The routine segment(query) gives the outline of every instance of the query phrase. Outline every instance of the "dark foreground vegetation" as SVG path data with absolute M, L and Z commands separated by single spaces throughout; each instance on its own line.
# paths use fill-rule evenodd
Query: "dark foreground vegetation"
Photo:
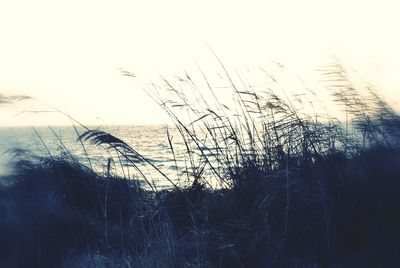
M 229 109 L 216 101 L 212 108 L 204 102 L 201 110 L 191 104 L 169 81 L 168 90 L 176 95 L 181 102 L 160 100 L 160 104 L 170 115 L 187 147 L 186 158 L 189 183 L 184 186 L 171 181 L 171 189 L 157 191 L 150 181 L 145 185 L 107 172 L 100 174 L 66 154 L 62 158 L 26 156 L 19 151 L 19 156 L 14 162 L 14 173 L 3 180 L 3 185 L 0 190 L 0 267 L 400 267 L 400 132 L 400 116 L 371 89 L 367 99 L 347 83 L 333 92 L 336 101 L 345 107 L 346 120 L 343 124 L 329 117 L 319 118 L 300 113 L 295 104 L 286 102 L 273 92 L 257 93 L 250 90 L 240 91 L 232 83 L 237 99 L 237 108 L 242 117 L 233 119 L 227 115 Z M 108 133 L 89 129 L 80 139 L 115 151 L 134 167 L 141 160 L 152 168 L 152 164 L 127 144 Z M 174 114 L 172 107 L 186 108 L 198 118 L 186 124 Z M 331 71 L 338 82 L 344 75 L 342 69 Z M 219 182 L 219 187 L 212 187 L 211 179 Z M 172 140 L 168 134 L 172 155 L 174 151 Z

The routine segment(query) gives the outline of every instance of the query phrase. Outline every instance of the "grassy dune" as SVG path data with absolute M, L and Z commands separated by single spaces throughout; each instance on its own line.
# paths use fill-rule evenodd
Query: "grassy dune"
M 331 89 L 335 101 L 345 112 L 346 118 L 344 124 L 330 116 L 302 113 L 294 103 L 281 97 L 273 91 L 255 92 L 251 88 L 240 89 L 228 75 L 235 97 L 235 109 L 227 107 L 216 98 L 212 105 L 197 96 L 194 102 L 171 82 L 165 80 L 165 87 L 172 99 L 166 99 L 150 90 L 149 93 L 171 117 L 187 149 L 185 155 L 187 184 L 179 184 L 165 176 L 171 183 L 171 189 L 159 191 L 149 179 L 146 184 L 113 175 L 109 170 L 104 174 L 98 174 L 68 154 L 58 158 L 19 155 L 14 162 L 14 173 L 3 180 L 4 184 L 0 190 L 0 266 L 5 267 L 400 267 L 400 209 L 400 115 L 387 104 L 375 91 L 368 89 L 366 97 L 347 83 L 342 70 L 336 66 L 330 73 L 335 81 L 343 82 L 342 86 Z M 123 141 L 108 133 L 97 130 L 89 130 L 80 136 L 81 141 L 96 146 L 103 146 L 116 153 L 140 172 L 139 161 L 156 170 L 164 177 L 163 172 Z M 182 111 L 193 116 L 187 122 L 177 115 Z M 172 155 L 176 157 L 172 137 L 167 133 Z M 194 86 L 190 77 L 186 76 L 178 81 Z

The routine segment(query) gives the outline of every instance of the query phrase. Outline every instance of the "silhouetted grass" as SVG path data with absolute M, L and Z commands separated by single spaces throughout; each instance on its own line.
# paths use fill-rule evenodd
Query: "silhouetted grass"
M 234 95 L 234 107 L 228 107 L 217 98 L 210 83 L 206 81 L 212 96 L 212 103 L 197 92 L 196 85 L 188 75 L 178 79 L 178 84 L 185 84 L 192 90 L 194 101 L 178 86 L 163 78 L 170 100 L 162 97 L 162 88 L 156 87 L 148 92 L 170 116 L 186 148 L 183 158 L 177 158 L 172 137 L 166 133 L 175 164 L 180 160 L 186 163 L 185 169 L 176 171 L 179 177 L 187 177 L 189 184 L 180 183 L 169 177 L 148 159 L 117 137 L 101 130 L 89 130 L 80 136 L 81 142 L 90 142 L 93 146 L 103 145 L 134 167 L 147 184 L 141 185 L 137 181 L 120 178 L 111 174 L 109 160 L 106 174 L 97 174 L 92 169 L 77 162 L 70 153 L 61 158 L 26 156 L 15 161 L 15 171 L 5 182 L 0 192 L 0 262 L 5 267 L 208 267 L 400 267 L 400 260 L 396 254 L 400 249 L 400 116 L 373 90 L 368 88 L 363 93 L 353 87 L 340 64 L 328 67 L 324 74 L 334 85 L 329 88 L 337 104 L 342 107 L 346 117 L 340 121 L 331 116 L 305 112 L 304 102 L 296 102 L 271 89 L 257 91 L 244 85 L 239 87 L 222 65 Z M 170 189 L 158 190 L 151 180 L 147 179 L 137 163 L 143 163 L 154 169 L 172 185 Z M 182 112 L 187 118 L 178 116 Z

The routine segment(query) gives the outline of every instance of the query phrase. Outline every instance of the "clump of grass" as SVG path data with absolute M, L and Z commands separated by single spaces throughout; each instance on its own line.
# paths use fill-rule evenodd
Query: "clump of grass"
M 24 159 L 16 162 L 14 174 L 9 177 L 7 186 L 3 186 L 0 192 L 0 197 L 2 201 L 1 212 L 1 248 L 6 250 L 1 259 L 2 265 L 21 267 L 27 266 L 44 267 L 51 267 L 60 265 L 69 256 L 74 256 L 74 251 L 79 256 L 96 252 L 102 255 L 115 255 L 116 260 L 129 252 L 135 252 L 143 254 L 151 244 L 157 244 L 150 239 L 157 235 L 157 243 L 165 234 L 160 234 L 161 220 L 164 216 L 162 212 L 154 215 L 156 206 L 149 193 L 143 192 L 134 181 L 108 176 L 101 176 L 79 163 L 70 161 L 64 158 L 46 158 L 37 157 L 29 160 Z
M 206 230 L 218 230 L 214 237 L 205 239 L 215 242 L 215 237 L 220 237 L 219 244 L 211 249 L 225 248 L 229 257 L 226 265 L 245 265 L 259 267 L 323 266 L 343 264 L 361 252 L 375 252 L 369 256 L 365 253 L 357 265 L 366 264 L 373 259 L 378 263 L 386 259 L 387 263 L 396 262 L 388 252 L 398 247 L 395 243 L 388 246 L 390 250 L 379 250 L 373 243 L 382 245 L 383 240 L 373 233 L 384 233 L 385 222 L 397 223 L 398 217 L 392 214 L 399 209 L 397 205 L 383 215 L 373 209 L 376 203 L 384 202 L 388 207 L 399 202 L 394 194 L 388 194 L 399 181 L 398 168 L 390 159 L 398 159 L 400 140 L 399 114 L 386 103 L 371 87 L 361 90 L 355 88 L 339 63 L 328 67 L 323 75 L 331 84 L 328 89 L 337 105 L 344 108 L 345 117 L 340 121 L 329 115 L 310 114 L 302 101 L 295 103 L 284 91 L 274 90 L 269 87 L 257 90 L 245 83 L 238 85 L 222 64 L 228 83 L 233 93 L 233 109 L 223 104 L 208 81 L 203 77 L 211 93 L 211 100 L 206 100 L 199 92 L 190 76 L 178 77 L 176 83 L 163 78 L 169 100 L 158 93 L 164 89 L 158 86 L 148 92 L 170 116 L 186 146 L 185 162 L 190 166 L 192 178 L 192 191 L 203 198 L 196 198 L 192 207 L 200 207 L 200 217 L 195 223 L 203 222 Z M 394 227 L 387 232 L 398 238 L 399 233 Z M 196 211 L 191 210 L 183 218 L 190 219 Z M 221 198 L 216 202 L 207 191 Z M 183 111 L 187 119 L 177 116 Z M 223 208 L 217 206 L 218 201 L 223 204 Z M 380 165 L 386 162 L 393 167 Z M 239 75 L 239 83 L 244 81 Z M 386 168 L 393 171 L 388 174 Z M 360 234 L 357 228 L 363 229 Z
M 359 90 L 354 87 L 343 68 L 337 64 L 324 69 L 323 76 L 333 84 L 328 89 L 337 105 L 343 108 L 344 117 L 341 121 L 329 115 L 320 114 L 306 106 L 309 96 L 287 97 L 286 91 L 279 91 L 276 79 L 268 74 L 271 83 L 265 88 L 257 89 L 247 84 L 241 75 L 234 79 L 221 63 L 227 82 L 233 93 L 233 101 L 231 107 L 223 103 L 206 77 L 202 75 L 211 100 L 199 93 L 196 83 L 188 74 L 173 81 L 162 78 L 164 87 L 154 85 L 147 91 L 170 116 L 185 147 L 184 155 L 178 155 L 171 134 L 167 132 L 167 138 L 175 164 L 180 161 L 186 164 L 183 170 L 177 170 L 178 181 L 168 177 L 151 161 L 119 138 L 101 130 L 89 130 L 80 136 L 80 141 L 103 146 L 115 152 L 119 160 L 129 163 L 147 183 L 143 186 L 134 180 L 116 177 L 110 173 L 110 159 L 106 174 L 101 175 L 77 162 L 70 153 L 61 157 L 26 157 L 16 162 L 15 174 L 9 178 L 10 183 L 0 190 L 1 210 L 0 247 L 6 251 L 0 258 L 4 265 L 70 266 L 191 267 L 398 267 L 400 262 L 395 253 L 399 250 L 400 172 L 400 115 L 370 88 Z M 171 184 L 171 189 L 158 190 L 156 185 L 142 173 L 140 163 L 154 169 Z M 168 93 L 169 98 L 162 97 L 163 89 Z M 179 183 L 185 177 L 187 183 Z M 308 91 L 313 97 L 318 94 Z

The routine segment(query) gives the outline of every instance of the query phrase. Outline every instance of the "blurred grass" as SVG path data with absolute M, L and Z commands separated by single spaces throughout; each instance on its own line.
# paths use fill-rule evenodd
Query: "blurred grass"
M 400 116 L 373 88 L 355 89 L 343 68 L 337 63 L 321 71 L 330 84 L 328 88 L 338 107 L 342 107 L 345 117 L 340 120 L 329 114 L 310 113 L 303 95 L 296 100 L 272 89 L 256 90 L 245 83 L 239 86 L 221 63 L 233 95 L 234 104 L 231 108 L 221 102 L 204 76 L 212 98 L 212 102 L 201 95 L 190 76 L 180 77 L 174 82 L 163 78 L 163 85 L 148 89 L 148 93 L 170 116 L 186 148 L 184 155 L 185 170 L 177 171 L 177 176 L 186 176 L 186 183 L 169 178 L 154 164 L 122 140 L 104 131 L 89 130 L 78 137 L 83 146 L 103 146 L 131 165 L 146 182 L 146 187 L 136 181 L 118 177 L 110 172 L 110 159 L 106 174 L 99 174 L 80 163 L 71 155 L 39 157 L 15 151 L 19 155 L 14 161 L 14 173 L 5 179 L 0 194 L 0 264 L 5 267 L 291 267 L 400 267 L 400 260 L 396 254 L 400 248 Z M 141 171 L 140 162 L 152 168 L 172 184 L 170 189 L 160 191 Z M 173 138 L 166 133 L 173 158 L 176 162 Z M 169 98 L 161 97 L 164 90 Z

